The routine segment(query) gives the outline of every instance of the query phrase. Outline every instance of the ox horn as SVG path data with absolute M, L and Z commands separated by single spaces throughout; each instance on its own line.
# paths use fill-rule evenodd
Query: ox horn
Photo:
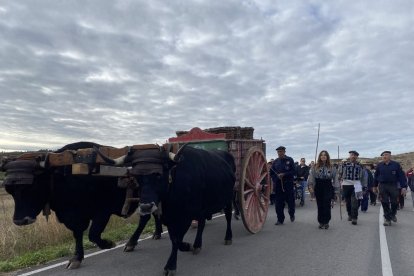
M 169 158 L 173 161 L 175 161 L 175 157 L 177 155 L 171 152 L 169 152 Z
M 112 159 L 104 155 L 99 149 L 100 148 L 94 147 L 94 149 L 97 153 L 100 157 L 101 156 L 103 160 L 109 164 L 115 165 L 118 166 L 123 165 L 125 163 L 125 159 L 127 156 L 128 155 L 124 155 L 118 158 L 114 159 Z

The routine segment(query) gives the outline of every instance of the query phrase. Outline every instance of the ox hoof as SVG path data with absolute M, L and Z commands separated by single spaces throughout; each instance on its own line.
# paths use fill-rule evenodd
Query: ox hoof
M 128 241 L 125 246 L 124 248 L 124 252 L 130 252 L 134 251 L 134 249 L 138 243 L 135 241 Z
M 152 237 L 152 239 L 157 240 L 161 239 L 161 234 L 155 233 L 154 233 Z
M 125 246 L 123 251 L 126 252 L 130 252 L 134 251 L 135 247 L 136 246 Z
M 176 270 L 164 270 L 164 271 L 163 275 L 166 276 L 174 276 L 176 274 Z
M 81 261 L 77 260 L 71 259 L 66 266 L 66 269 L 78 269 L 80 267 L 81 263 Z
M 195 248 L 191 251 L 193 251 L 193 255 L 196 255 L 200 253 L 201 249 L 202 248 Z
M 98 244 L 97 244 L 100 249 L 109 249 L 115 247 L 116 245 L 113 241 L 109 240 L 101 240 L 103 241 Z
M 232 240 L 225 240 L 224 244 L 227 245 L 231 245 L 232 244 Z

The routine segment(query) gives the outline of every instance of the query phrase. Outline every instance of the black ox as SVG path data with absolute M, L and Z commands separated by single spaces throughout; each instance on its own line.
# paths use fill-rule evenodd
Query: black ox
M 122 210 L 126 196 L 126 189 L 118 187 L 118 177 L 103 177 L 88 175 L 71 175 L 70 166 L 56 167 L 41 166 L 38 161 L 21 160 L 8 162 L 1 167 L 8 173 L 4 184 L 7 192 L 13 196 L 15 204 L 13 220 L 16 225 L 26 225 L 34 222 L 41 211 L 48 205 L 55 212 L 59 221 L 72 231 L 76 242 L 76 247 L 74 255 L 69 261 L 67 268 L 78 268 L 84 258 L 83 239 L 83 233 L 91 223 L 89 231 L 89 240 L 102 249 L 114 248 L 115 243 L 109 240 L 102 239 L 101 236 L 112 214 L 122 216 Z M 56 152 L 85 148 L 100 147 L 96 143 L 80 142 L 79 143 L 69 144 Z M 139 236 L 152 213 L 144 211 L 145 215 L 141 215 L 139 224 L 135 234 Z M 154 215 L 156 219 L 156 229 L 153 238 L 157 239 L 161 237 L 162 228 L 160 220 Z M 126 216 L 130 215 L 139 207 L 137 202 L 131 204 Z M 139 189 L 135 189 L 134 197 L 138 196 Z
M 235 182 L 235 164 L 233 156 L 229 152 L 219 151 L 208 151 L 184 145 L 176 155 L 169 153 L 170 160 L 166 161 L 169 152 L 162 147 L 158 150 L 150 150 L 124 156 L 115 160 L 108 159 L 100 153 L 106 161 L 116 165 L 121 165 L 125 162 L 132 162 L 134 171 L 141 186 L 141 203 L 150 208 L 157 202 L 161 201 L 162 210 L 161 221 L 167 226 L 172 246 L 172 250 L 164 269 L 164 275 L 174 275 L 177 267 L 177 251 L 192 251 L 196 255 L 202 247 L 202 235 L 206 219 L 211 219 L 213 214 L 224 210 L 227 223 L 225 238 L 225 244 L 231 244 L 232 240 L 231 220 L 233 191 Z M 192 245 L 183 241 L 184 236 L 190 227 L 192 220 L 198 220 L 198 227 L 196 237 Z M 162 163 L 164 168 L 161 174 L 157 172 L 150 174 L 144 174 L 140 172 L 142 166 L 151 166 Z M 131 251 L 136 244 L 136 235 L 127 242 L 127 249 Z

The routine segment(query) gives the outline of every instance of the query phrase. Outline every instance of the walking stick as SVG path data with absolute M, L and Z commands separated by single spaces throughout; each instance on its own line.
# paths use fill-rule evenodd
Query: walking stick
M 315 157 L 314 161 L 316 165 L 317 157 L 318 145 L 319 141 L 320 127 L 320 122 L 318 125 L 318 132 L 316 146 L 315 153 Z
M 285 192 L 284 187 L 283 179 L 281 178 L 280 177 L 282 191 Z M 271 168 L 269 169 L 272 170 L 277 176 L 278 173 L 274 170 Z
M 340 187 L 339 185 L 339 193 L 338 197 L 340 213 L 340 218 L 342 221 L 342 183 L 339 183 Z M 338 147 L 338 169 L 337 174 L 339 171 L 340 160 L 339 153 L 339 144 Z

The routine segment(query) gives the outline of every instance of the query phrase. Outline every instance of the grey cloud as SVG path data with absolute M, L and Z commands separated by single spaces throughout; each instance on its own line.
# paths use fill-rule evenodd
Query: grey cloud
M 67 143 L 84 140 L 117 146 L 139 143 L 164 142 L 178 130 L 187 130 L 195 126 L 204 128 L 228 125 L 253 126 L 257 137 L 267 140 L 268 158 L 275 157 L 274 147 L 283 144 L 294 158 L 304 156 L 309 160 L 314 157 L 318 122 L 321 124 L 320 148 L 335 153 L 339 144 L 343 154 L 348 149 L 358 149 L 363 156 L 375 156 L 384 148 L 397 152 L 413 151 L 411 127 L 413 115 L 412 106 L 414 32 L 411 2 L 400 0 L 391 4 L 387 1 L 352 3 L 348 1 L 315 1 L 310 4 L 303 1 L 280 2 L 270 1 L 103 1 L 39 1 L 35 2 L 15 1 L 0 4 L 0 111 L 2 118 L 0 126 L 5 132 L 0 139 L 0 149 L 32 149 L 48 147 L 57 148 Z

